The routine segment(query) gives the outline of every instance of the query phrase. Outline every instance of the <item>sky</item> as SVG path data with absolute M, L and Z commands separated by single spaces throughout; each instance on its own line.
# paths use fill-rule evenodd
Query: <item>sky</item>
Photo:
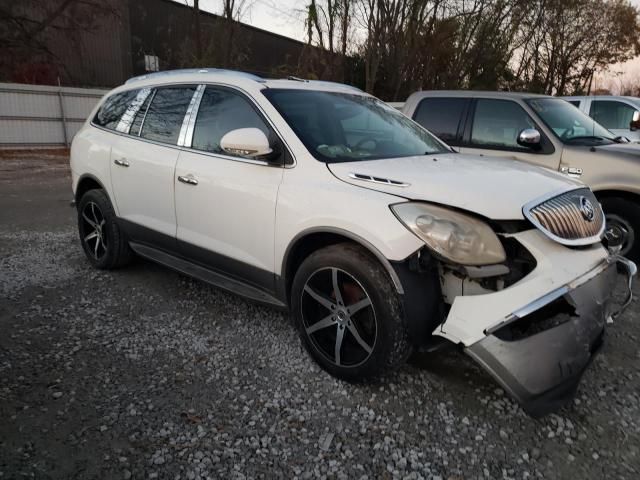
M 299 40 L 304 41 L 305 30 L 304 26 L 305 14 L 304 10 L 309 0 L 236 0 L 236 3 L 244 5 L 244 10 L 241 15 L 241 21 L 262 29 L 273 32 Z M 613 65 L 608 71 L 597 76 L 595 83 L 595 88 L 606 88 L 617 94 L 622 86 L 640 83 L 640 56 L 625 63 Z M 200 8 L 218 14 L 222 12 L 222 0 L 200 0 Z M 193 0 L 173 0 L 182 3 L 193 4 Z M 632 4 L 640 8 L 640 0 L 630 0 Z

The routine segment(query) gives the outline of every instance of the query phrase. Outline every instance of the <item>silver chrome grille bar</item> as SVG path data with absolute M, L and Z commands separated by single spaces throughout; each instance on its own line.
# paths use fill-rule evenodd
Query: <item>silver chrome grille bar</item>
M 534 201 L 526 205 L 523 209 L 524 216 L 550 238 L 563 244 L 576 246 L 592 244 L 600 241 L 605 227 L 605 219 L 601 206 L 592 191 L 587 188 L 579 188 L 573 190 Z

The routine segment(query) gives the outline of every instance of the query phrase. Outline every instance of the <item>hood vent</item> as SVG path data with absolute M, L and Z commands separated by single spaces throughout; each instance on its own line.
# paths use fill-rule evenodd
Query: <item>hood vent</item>
M 375 177 L 370 175 L 357 173 L 349 173 L 349 177 L 356 180 L 364 181 L 369 182 L 386 185 L 401 187 L 407 187 L 411 184 L 403 182 L 389 179 L 380 177 Z

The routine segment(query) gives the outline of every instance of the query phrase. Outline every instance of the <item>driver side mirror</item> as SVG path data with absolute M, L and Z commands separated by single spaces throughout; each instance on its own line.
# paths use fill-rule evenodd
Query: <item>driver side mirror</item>
M 519 134 L 517 139 L 517 143 L 522 146 L 530 148 L 535 149 L 539 148 L 541 143 L 541 135 L 539 131 L 535 129 L 523 129 Z
M 254 160 L 272 161 L 279 156 L 279 152 L 271 148 L 269 140 L 263 131 L 257 128 L 243 128 L 230 131 L 223 136 L 220 141 L 221 148 L 226 154 Z
M 640 111 L 636 110 L 633 115 L 632 120 L 630 123 L 630 129 L 631 131 L 635 131 L 640 129 Z

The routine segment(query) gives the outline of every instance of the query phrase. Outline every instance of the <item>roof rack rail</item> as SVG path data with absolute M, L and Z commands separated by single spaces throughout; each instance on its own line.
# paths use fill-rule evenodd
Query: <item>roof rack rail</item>
M 190 69 L 178 69 L 155 72 L 130 78 L 124 83 L 127 84 L 152 78 L 163 77 L 182 74 L 209 73 L 240 77 L 263 83 L 266 81 L 263 78 L 253 74 L 245 72 L 225 69 L 213 68 L 194 68 Z
M 288 80 L 301 82 L 318 85 L 319 86 L 325 85 L 326 86 L 338 86 L 343 87 L 346 89 L 361 92 L 363 91 L 359 88 L 351 85 L 338 82 L 329 81 L 315 80 L 304 79 L 299 77 L 293 76 L 287 76 L 286 79 Z
M 360 92 L 364 92 L 359 88 L 351 85 L 338 82 L 329 81 L 315 80 L 307 80 L 308 83 L 317 85 L 336 86 L 344 87 L 345 89 L 352 90 Z

